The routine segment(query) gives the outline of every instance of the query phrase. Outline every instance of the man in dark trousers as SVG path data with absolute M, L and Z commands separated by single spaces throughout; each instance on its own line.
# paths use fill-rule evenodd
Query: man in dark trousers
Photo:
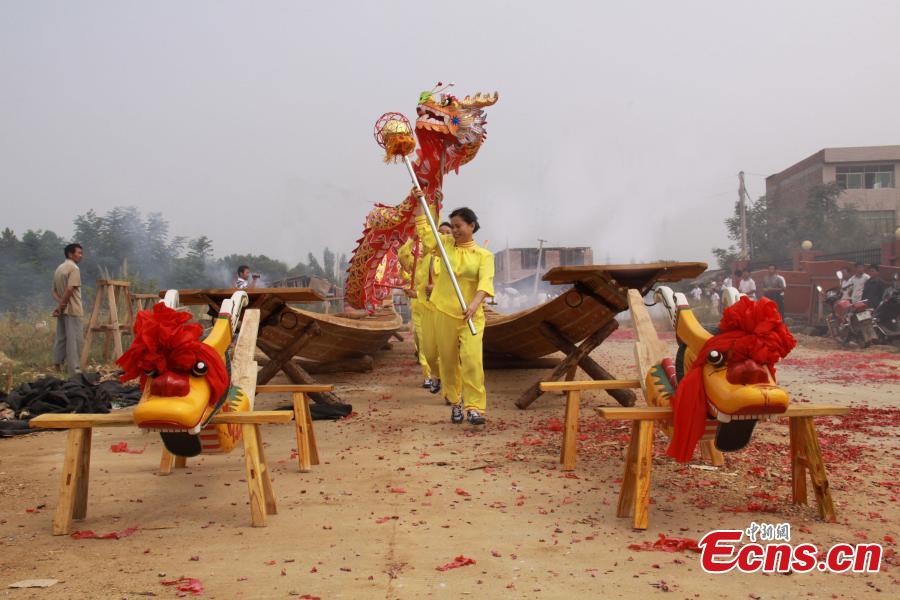
M 80 270 L 78 264 L 83 256 L 83 249 L 80 244 L 74 243 L 64 247 L 65 261 L 55 270 L 51 292 L 58 305 L 52 314 L 57 320 L 56 338 L 53 353 L 54 367 L 60 372 L 64 363 L 69 374 L 73 375 L 80 371 L 79 364 L 83 343 L 83 332 L 82 319 L 84 314 L 82 302 Z
M 878 265 L 873 263 L 869 265 L 867 271 L 869 278 L 864 284 L 863 293 L 863 300 L 867 301 L 869 308 L 876 308 L 880 303 L 888 284 L 881 278 Z
M 767 273 L 763 279 L 763 295 L 776 303 L 779 314 L 784 318 L 784 295 L 786 288 L 786 280 L 777 272 L 777 268 L 775 264 L 768 264 Z

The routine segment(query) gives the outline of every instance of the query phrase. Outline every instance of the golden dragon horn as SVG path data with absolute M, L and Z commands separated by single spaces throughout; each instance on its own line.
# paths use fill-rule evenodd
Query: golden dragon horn
M 484 95 L 480 92 L 476 92 L 475 96 L 467 96 L 460 101 L 460 106 L 464 108 L 478 108 L 490 106 L 496 103 L 499 99 L 499 95 L 496 91 L 491 94 Z

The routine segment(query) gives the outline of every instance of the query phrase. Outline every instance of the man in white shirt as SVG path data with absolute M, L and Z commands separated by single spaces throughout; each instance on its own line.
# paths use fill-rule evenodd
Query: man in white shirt
M 702 297 L 702 290 L 699 285 L 694 284 L 696 285 L 692 288 L 690 292 L 691 297 L 695 302 L 699 302 Z
M 845 293 L 849 293 L 849 297 L 853 303 L 862 301 L 865 284 L 870 277 L 865 271 L 864 263 L 858 262 L 855 265 L 855 271 L 853 276 L 843 282 L 843 286 Z
M 756 285 L 754 280 L 753 280 L 749 271 L 745 272 L 738 270 L 734 275 L 739 278 L 738 287 L 738 291 L 751 299 L 756 300 Z
M 253 274 L 251 279 L 251 272 L 249 266 L 245 265 L 240 265 L 237 270 L 237 279 L 235 282 L 234 287 L 238 289 L 252 289 L 256 287 L 259 276 L 258 274 Z
M 723 280 L 722 286 L 723 288 L 728 287 L 734 287 L 732 278 L 729 274 L 729 276 L 725 277 L 724 282 Z

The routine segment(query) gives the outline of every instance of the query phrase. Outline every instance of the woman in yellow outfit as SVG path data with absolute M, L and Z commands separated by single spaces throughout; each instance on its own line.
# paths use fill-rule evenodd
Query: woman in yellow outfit
M 480 425 L 485 423 L 486 395 L 482 355 L 482 342 L 485 320 L 482 304 L 486 298 L 493 296 L 494 258 L 492 253 L 476 244 L 472 236 L 479 228 L 477 217 L 471 209 L 461 208 L 453 211 L 450 216 L 452 235 L 442 235 L 441 239 L 449 258 L 467 307 L 463 312 L 450 279 L 444 274 L 437 277 L 430 299 L 434 307 L 434 335 L 437 342 L 441 378 L 445 397 L 452 405 L 451 422 L 462 423 L 464 409 L 470 424 Z M 416 213 L 416 231 L 428 254 L 436 250 L 436 240 L 420 207 Z M 476 329 L 476 335 L 471 335 L 466 322 L 471 317 Z
M 412 289 L 407 291 L 410 302 L 417 358 L 423 372 L 424 380 L 422 387 L 432 390 L 435 394 L 439 389 L 439 382 L 436 355 L 436 350 L 431 353 L 427 352 L 426 336 L 431 337 L 427 330 L 433 321 L 427 314 L 434 310 L 428 298 L 427 288 L 429 283 L 431 255 L 424 255 L 422 245 L 417 238 L 413 238 L 400 247 L 397 256 L 405 276 L 412 280 Z M 437 380 L 437 389 L 433 389 Z M 428 344 L 429 349 L 434 344 Z

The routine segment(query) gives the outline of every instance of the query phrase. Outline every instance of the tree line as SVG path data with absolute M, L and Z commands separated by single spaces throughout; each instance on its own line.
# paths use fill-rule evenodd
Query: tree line
M 74 218 L 74 234 L 69 240 L 50 230 L 28 230 L 20 236 L 7 227 L 0 234 L 0 312 L 22 312 L 32 308 L 44 309 L 51 305 L 50 287 L 54 270 L 64 260 L 63 249 L 68 242 L 78 242 L 86 251 L 80 265 L 85 293 L 89 301 L 97 278 L 128 279 L 133 292 L 153 293 L 161 289 L 178 288 L 228 287 L 234 281 L 238 265 L 247 264 L 267 281 L 299 276 L 317 276 L 339 285 L 348 264 L 346 254 L 337 255 L 326 246 L 320 259 L 310 252 L 306 261 L 299 261 L 293 266 L 265 255 L 236 254 L 215 258 L 212 239 L 204 235 L 196 238 L 172 235 L 168 221 L 159 213 L 143 214 L 135 207 L 116 207 L 101 215 L 91 210 Z
M 748 252 L 753 264 L 784 261 L 792 257 L 795 250 L 799 249 L 803 241 L 808 240 L 814 242 L 814 247 L 827 253 L 836 253 L 870 248 L 878 243 L 873 227 L 863 221 L 858 211 L 852 205 L 840 206 L 837 200 L 844 190 L 835 182 L 814 186 L 809 189 L 807 201 L 803 206 L 773 211 L 767 198 L 763 196 L 746 206 L 746 220 Z M 733 243 L 727 248 L 712 248 L 721 269 L 729 269 L 738 258 L 741 235 L 740 203 L 736 202 L 734 214 L 725 220 L 728 237 Z

